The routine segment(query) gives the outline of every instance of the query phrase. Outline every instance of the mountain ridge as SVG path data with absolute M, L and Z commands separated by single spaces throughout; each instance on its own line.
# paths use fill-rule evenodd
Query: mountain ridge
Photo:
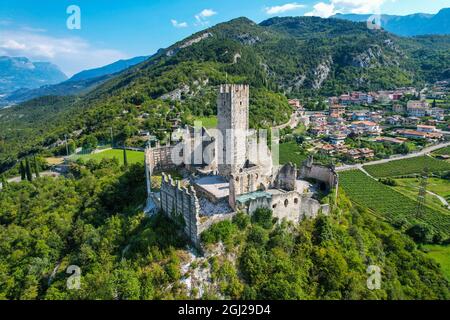
M 417 13 L 404 16 L 383 14 L 380 15 L 380 19 L 382 28 L 390 32 L 403 36 L 411 36 L 439 34 L 450 34 L 450 8 L 444 8 L 435 14 L 431 14 Z M 356 22 L 365 22 L 374 14 L 342 14 L 338 13 L 330 18 L 350 20 Z
M 20 88 L 0 98 L 0 107 L 20 103 L 25 101 L 43 96 L 52 95 L 62 96 L 82 94 L 94 89 L 102 83 L 112 78 L 117 74 L 142 62 L 149 58 L 151 56 L 139 56 L 128 59 L 123 59 L 101 67 L 84 70 L 74 75 L 70 78 L 60 83 L 44 85 L 37 88 Z
M 0 94 L 6 94 L 21 88 L 28 88 L 33 89 L 45 85 L 53 84 L 61 82 L 67 79 L 67 77 L 56 65 L 49 62 L 40 62 L 42 61 L 33 62 L 25 57 L 16 57 L 0 56 Z

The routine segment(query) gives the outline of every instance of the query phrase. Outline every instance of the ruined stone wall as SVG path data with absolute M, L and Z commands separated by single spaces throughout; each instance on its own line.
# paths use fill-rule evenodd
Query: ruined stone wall
M 309 218 L 316 218 L 321 211 L 324 215 L 328 215 L 330 211 L 330 206 L 327 204 L 321 204 L 318 200 L 311 198 L 311 194 L 303 194 L 301 200 L 300 213 L 302 217 Z
M 246 134 L 249 127 L 249 85 L 234 85 L 229 84 L 220 86 L 217 102 L 218 127 L 223 137 L 218 141 L 219 147 L 219 155 L 223 158 L 219 160 L 219 173 L 224 176 L 228 176 L 234 173 L 239 168 L 243 166 L 248 157 L 247 150 L 247 139 Z
M 329 205 L 322 205 L 318 200 L 311 198 L 311 194 L 301 194 L 296 191 L 291 191 L 289 192 L 283 192 L 253 199 L 244 205 L 237 207 L 237 210 L 243 211 L 250 215 L 252 215 L 257 209 L 264 208 L 272 210 L 273 216 L 279 219 L 280 221 L 284 219 L 296 223 L 306 218 L 315 218 L 321 212 L 325 214 L 329 214 Z
M 271 181 L 271 177 L 265 175 L 264 169 L 258 166 L 254 166 L 252 167 L 243 169 L 239 172 L 235 173 L 230 177 L 229 182 L 229 203 L 232 208 L 235 208 L 235 200 L 238 195 L 244 194 L 252 192 L 259 190 L 266 190 L 270 187 Z
M 188 154 L 183 155 L 184 163 L 187 169 L 194 171 L 196 169 L 216 171 L 217 170 L 216 157 L 216 142 L 215 137 L 210 134 L 206 128 L 196 128 L 188 125 L 185 130 L 183 151 L 186 151 Z
M 300 179 L 312 179 L 326 183 L 328 188 L 332 189 L 336 187 L 338 183 L 338 176 L 336 172 L 331 168 L 319 165 L 313 164 L 313 159 L 309 158 L 301 168 L 300 171 Z
M 173 163 L 172 158 L 172 151 L 175 146 L 158 146 L 156 147 L 147 147 L 145 151 L 145 157 L 146 163 L 151 173 L 156 172 L 162 172 L 162 171 L 175 169 L 177 166 Z
M 199 219 L 200 205 L 195 191 L 192 186 L 190 189 L 182 187 L 179 180 L 176 184 L 171 176 L 163 173 L 162 176 L 162 181 L 160 195 L 160 208 L 164 213 L 175 221 L 177 221 L 181 218 L 184 223 L 184 232 L 196 247 L 200 245 L 199 232 Z
M 275 180 L 274 183 L 275 188 L 284 190 L 289 191 L 294 191 L 296 187 L 297 174 L 297 170 L 296 166 L 290 163 L 283 166 L 282 166 L 278 172 Z
M 280 220 L 285 219 L 289 221 L 296 222 L 302 219 L 301 209 L 301 196 L 298 192 L 294 191 L 289 191 L 291 192 L 287 192 L 273 195 L 272 200 L 271 207 L 273 211 L 273 216 L 278 218 Z

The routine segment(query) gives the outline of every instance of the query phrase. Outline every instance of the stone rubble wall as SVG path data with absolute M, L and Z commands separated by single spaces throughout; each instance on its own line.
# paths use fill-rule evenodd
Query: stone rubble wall
M 188 189 L 184 187 L 181 187 L 180 181 L 175 182 L 170 175 L 163 173 L 162 176 L 162 181 L 160 195 L 160 210 L 169 217 L 176 221 L 181 218 L 184 223 L 184 232 L 195 246 L 200 246 L 199 231 L 199 223 L 200 205 L 195 191 L 192 187 Z
M 331 168 L 319 165 L 313 164 L 313 159 L 309 158 L 303 166 L 301 167 L 299 175 L 301 179 L 312 179 L 320 181 L 326 183 L 328 188 L 332 189 L 338 186 L 338 176 L 336 172 Z

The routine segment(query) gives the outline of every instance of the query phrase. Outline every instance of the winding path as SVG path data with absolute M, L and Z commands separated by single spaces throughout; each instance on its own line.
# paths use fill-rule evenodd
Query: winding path
M 427 191 L 427 193 L 439 199 L 444 206 L 446 206 L 446 208 L 450 209 L 450 205 L 446 200 L 446 199 L 441 196 L 430 191 Z

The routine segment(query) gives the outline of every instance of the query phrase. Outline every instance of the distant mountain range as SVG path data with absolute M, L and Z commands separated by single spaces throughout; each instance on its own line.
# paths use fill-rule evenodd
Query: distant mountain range
M 434 15 L 432 14 L 427 14 L 419 13 L 405 16 L 387 15 L 381 15 L 381 24 L 382 28 L 397 35 L 408 36 L 427 35 L 446 34 L 450 34 L 450 8 L 444 8 Z M 357 22 L 363 22 L 368 20 L 373 15 L 349 14 L 338 14 L 331 17 L 334 18 L 343 19 Z
M 77 81 L 91 79 L 108 75 L 116 73 L 126 69 L 142 62 L 149 58 L 149 56 L 140 56 L 136 57 L 126 60 L 120 60 L 108 65 L 101 67 L 93 69 L 82 71 L 76 74 L 69 79 L 69 81 Z
M 18 103 L 35 98 L 43 96 L 52 95 L 62 96 L 79 94 L 89 91 L 111 78 L 116 74 L 144 61 L 150 57 L 146 56 L 141 56 L 125 60 L 120 60 L 108 65 L 98 68 L 86 70 L 76 74 L 69 79 L 64 74 L 64 78 L 57 78 L 53 81 L 45 83 L 39 83 L 39 85 L 30 86 L 20 81 L 14 83 L 14 90 L 0 90 L 3 97 L 0 95 L 0 107 Z M 17 71 L 11 68 L 7 69 L 3 67 L 0 59 L 0 89 L 3 80 L 20 78 Z M 27 61 L 28 64 L 33 64 L 26 58 L 17 58 L 1 57 L 13 61 Z M 37 63 L 40 64 L 47 64 L 52 66 L 58 70 L 57 67 L 48 63 Z M 45 69 L 42 72 L 42 78 L 45 78 Z M 49 72 L 48 77 L 52 77 L 53 72 Z
M 0 56 L 0 94 L 2 95 L 7 94 L 19 89 L 25 88 L 32 89 L 47 85 L 55 84 L 63 81 L 67 79 L 67 76 L 55 65 L 48 62 L 33 62 L 24 57 L 14 57 Z

